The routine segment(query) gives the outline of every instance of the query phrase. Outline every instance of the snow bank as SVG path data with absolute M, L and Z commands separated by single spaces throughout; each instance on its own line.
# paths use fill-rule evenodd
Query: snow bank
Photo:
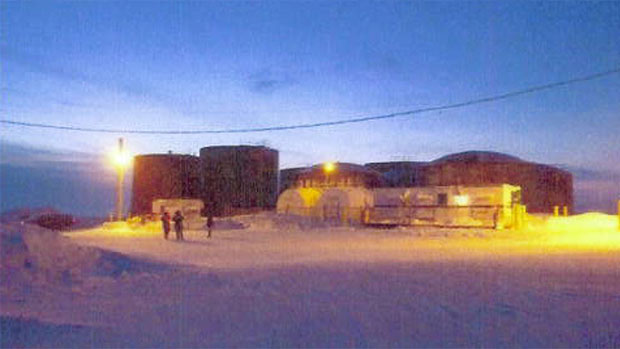
M 313 217 L 290 214 L 278 214 L 274 212 L 264 212 L 258 214 L 238 216 L 230 218 L 233 221 L 240 222 L 246 229 L 259 230 L 301 231 L 310 230 L 324 229 L 342 226 L 340 221 L 333 219 L 324 220 L 320 217 Z M 215 227 L 218 228 L 217 221 Z
M 0 316 L 0 348 L 91 348 L 95 347 L 108 348 L 117 348 L 156 347 L 158 343 L 147 338 L 139 340 L 118 335 L 106 328 L 91 326 L 68 324 L 56 324 L 52 322 L 46 322 L 28 318 L 7 316 Z
M 77 245 L 59 233 L 32 225 L 24 224 L 2 224 L 0 227 L 1 243 L 0 247 L 2 276 L 3 281 L 8 281 L 43 284 L 48 283 L 58 283 L 68 285 L 79 283 L 89 276 L 117 277 L 126 274 L 154 271 L 164 267 L 149 262 L 131 258 L 116 252 L 111 252 L 96 248 Z
M 39 208 L 20 208 L 4 212 L 0 216 L 0 223 L 5 223 L 34 222 L 40 217 L 45 215 L 54 214 L 61 214 L 60 211 L 52 207 L 41 207 Z
M 246 227 L 243 222 L 236 221 L 234 217 L 232 218 L 218 218 L 214 219 L 214 224 L 213 229 L 227 230 L 236 229 L 245 229 Z

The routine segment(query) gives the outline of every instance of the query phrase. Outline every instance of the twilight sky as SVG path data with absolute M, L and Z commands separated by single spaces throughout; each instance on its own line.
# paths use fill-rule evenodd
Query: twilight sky
M 297 2 L 4 2 L 0 6 L 0 119 L 71 126 L 149 130 L 179 130 L 244 128 L 328 121 L 381 114 L 464 101 L 600 72 L 620 67 L 620 2 L 343 2 L 321 1 Z M 578 208 L 612 210 L 620 194 L 620 74 L 502 101 L 458 109 L 363 123 L 312 129 L 247 134 L 163 136 L 83 133 L 0 125 L 0 172 L 1 186 L 0 209 L 31 205 L 50 205 L 66 199 L 60 208 L 85 215 L 112 210 L 113 200 L 105 188 L 113 186 L 114 174 L 102 161 L 103 153 L 113 148 L 118 137 L 123 135 L 131 151 L 138 154 L 164 152 L 197 153 L 202 146 L 225 144 L 265 144 L 280 150 L 281 168 L 301 166 L 328 160 L 355 162 L 402 160 L 430 160 L 451 153 L 472 150 L 490 150 L 508 153 L 532 161 L 557 165 L 573 171 Z M 51 178 L 55 170 L 66 187 L 62 192 Z M 91 192 L 79 205 L 73 198 Z M 34 193 L 49 190 L 48 200 Z

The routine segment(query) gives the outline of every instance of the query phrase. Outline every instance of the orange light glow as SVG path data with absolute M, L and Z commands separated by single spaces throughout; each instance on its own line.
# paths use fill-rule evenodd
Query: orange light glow
M 456 205 L 461 206 L 465 206 L 469 204 L 469 197 L 466 195 L 456 195 L 454 198 Z
M 575 248 L 593 248 L 616 249 L 620 249 L 620 231 L 617 230 L 616 224 L 616 217 L 595 212 L 588 213 L 570 217 L 553 217 L 548 220 L 547 225 L 548 232 L 547 241 L 551 244 L 556 245 L 569 246 Z
M 324 163 L 323 168 L 323 169 L 326 173 L 330 173 L 334 171 L 336 168 L 335 164 L 332 162 L 331 162 Z
M 133 159 L 133 158 L 128 152 L 124 151 L 120 152 L 116 151 L 109 154 L 109 157 L 111 162 L 116 168 L 123 169 L 129 167 Z

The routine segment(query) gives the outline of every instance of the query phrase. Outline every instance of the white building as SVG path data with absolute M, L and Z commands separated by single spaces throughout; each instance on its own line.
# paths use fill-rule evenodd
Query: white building
M 317 217 L 326 220 L 339 220 L 346 223 L 384 224 L 389 225 L 422 225 L 452 227 L 485 227 L 498 229 L 513 227 L 521 212 L 521 187 L 505 184 L 483 186 L 441 186 L 394 188 L 335 187 L 329 188 L 293 188 L 285 190 L 280 196 L 277 203 L 277 213 Z

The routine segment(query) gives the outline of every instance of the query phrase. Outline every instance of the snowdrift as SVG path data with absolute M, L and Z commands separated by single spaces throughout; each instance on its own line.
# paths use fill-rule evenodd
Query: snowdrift
M 86 277 L 93 276 L 118 278 L 123 275 L 161 270 L 166 267 L 152 262 L 131 258 L 121 254 L 91 247 L 79 246 L 57 232 L 26 224 L 0 224 L 0 234 L 1 278 L 3 284 L 20 283 L 58 283 L 68 285 L 82 282 Z
M 307 216 L 292 214 L 280 214 L 272 212 L 264 212 L 258 214 L 235 216 L 227 219 L 229 225 L 235 223 L 241 225 L 244 229 L 257 230 L 269 230 L 292 231 L 303 231 L 329 228 L 342 225 L 338 221 L 326 220 L 321 217 Z M 217 220 L 214 227 L 220 230 L 220 224 Z

